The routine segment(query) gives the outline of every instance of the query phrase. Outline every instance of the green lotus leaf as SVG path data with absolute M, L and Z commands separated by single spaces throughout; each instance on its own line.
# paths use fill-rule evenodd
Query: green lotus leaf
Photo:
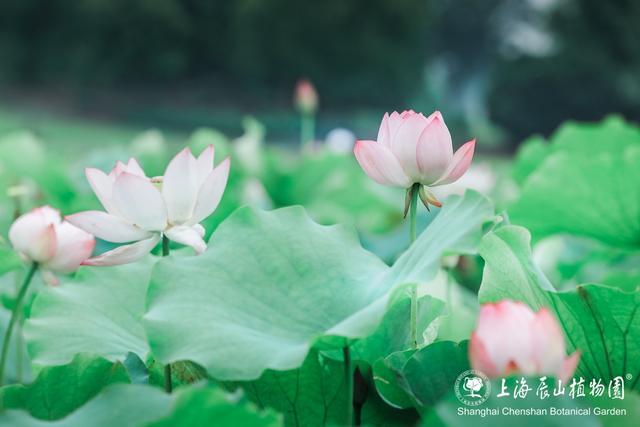
M 22 409 L 28 412 L 33 417 L 43 420 L 56 420 L 64 417 L 91 399 L 107 385 L 115 383 L 129 383 L 130 379 L 123 365 L 119 363 L 113 363 L 104 359 L 82 354 L 75 357 L 70 364 L 44 368 L 38 375 L 34 382 L 27 385 L 17 384 L 0 387 L 0 406 L 4 409 Z
M 567 125 L 554 135 L 548 153 L 540 163 L 525 179 L 520 197 L 508 211 L 513 223 L 521 224 L 530 229 L 536 239 L 552 234 L 567 233 L 598 239 L 610 245 L 635 248 L 640 247 L 640 170 L 640 129 L 616 119 L 610 119 L 598 125 Z
M 144 322 L 152 351 L 161 363 L 190 360 L 203 366 L 211 376 L 224 380 L 250 380 L 258 378 L 265 369 L 290 370 L 299 367 L 313 345 L 325 349 L 340 348 L 350 340 L 367 336 L 375 330 L 386 310 L 390 292 L 399 284 L 428 281 L 437 273 L 442 255 L 446 253 L 472 252 L 482 234 L 482 225 L 493 216 L 493 210 L 487 199 L 477 193 L 469 192 L 463 197 L 451 197 L 437 217 L 405 254 L 390 268 L 374 255 L 362 249 L 354 232 L 342 226 L 322 226 L 313 222 L 299 206 L 266 212 L 250 208 L 240 208 L 218 228 L 212 237 L 207 251 L 198 257 L 170 257 L 159 262 L 154 269 L 147 299 L 147 311 Z
M 129 352 L 135 352 L 143 361 L 148 356 L 149 350 L 141 319 L 144 312 L 144 303 L 152 265 L 155 261 L 154 256 L 135 263 L 114 267 L 82 268 L 75 278 L 64 279 L 59 286 L 45 288 L 36 297 L 33 304 L 30 317 L 25 323 L 24 334 L 33 363 L 40 365 L 50 365 L 67 363 L 78 353 L 92 353 L 110 360 L 124 360 Z

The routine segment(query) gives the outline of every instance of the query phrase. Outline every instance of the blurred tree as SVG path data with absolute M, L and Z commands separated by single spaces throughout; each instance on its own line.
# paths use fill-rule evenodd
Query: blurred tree
M 504 129 L 513 145 L 532 133 L 548 134 L 565 119 L 594 120 L 610 112 L 619 112 L 631 119 L 640 119 L 640 4 L 637 0 L 419 0 L 328 0 L 313 2 L 289 0 L 0 0 L 0 81 L 11 87 L 14 83 L 105 88 L 126 100 L 132 89 L 141 88 L 165 93 L 184 88 L 197 95 L 185 99 L 218 99 L 234 107 L 241 105 L 290 105 L 292 88 L 299 77 L 309 77 L 318 88 L 323 108 L 341 116 L 345 108 L 401 109 L 408 106 L 425 111 L 440 108 L 448 119 L 448 124 L 466 137 L 477 136 L 485 147 L 502 139 Z M 160 117 L 176 119 L 175 109 Z
M 568 119 L 595 120 L 610 112 L 619 112 L 631 119 L 640 119 L 640 26 L 640 3 L 636 0 L 565 0 L 540 2 L 547 5 L 541 12 L 546 18 L 546 27 L 552 38 L 553 44 L 547 53 L 526 52 L 519 55 L 507 54 L 496 66 L 491 93 L 490 104 L 493 119 L 509 129 L 515 142 L 533 133 L 549 134 L 563 121 Z
M 0 73 L 7 79 L 30 83 L 34 82 L 51 83 L 110 83 L 127 79 L 140 81 L 173 78 L 186 74 L 189 64 L 190 22 L 180 1 L 172 0 L 85 0 L 73 2 L 62 1 L 22 0 L 2 2 L 0 6 Z
M 465 138 L 478 137 L 485 149 L 491 145 L 497 145 L 502 135 L 489 124 L 487 103 L 489 84 L 498 55 L 499 35 L 496 26 L 496 21 L 506 0 L 469 0 L 462 2 L 451 0 L 430 1 L 430 23 L 427 50 L 427 60 L 424 72 L 424 88 L 414 96 L 414 108 L 424 111 L 429 111 L 436 108 L 442 111 L 446 118 L 448 126 L 455 128 L 458 134 L 464 134 Z
M 308 76 L 317 86 L 324 99 L 323 104 L 349 101 L 381 103 L 392 101 L 400 102 L 419 85 L 422 67 L 426 58 L 425 45 L 427 30 L 427 2 L 420 0 L 328 0 L 310 3 L 290 0 L 236 0 L 232 18 L 233 34 L 231 64 L 233 72 L 258 85 L 283 86 L 289 90 L 292 81 L 301 76 Z
M 11 0 L 0 2 L 0 76 L 4 81 L 29 83 L 140 84 L 216 79 L 224 83 L 267 92 L 285 88 L 288 94 L 297 79 L 304 75 L 317 82 L 324 99 L 323 104 L 363 100 L 383 104 L 390 99 L 401 101 L 419 84 L 421 69 L 425 59 L 426 2 L 422 0 L 328 0 L 312 3 L 293 0 L 81 0 L 72 2 L 61 0 Z

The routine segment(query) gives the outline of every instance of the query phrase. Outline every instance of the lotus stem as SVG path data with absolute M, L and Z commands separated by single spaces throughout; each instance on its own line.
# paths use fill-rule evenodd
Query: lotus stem
M 420 184 L 413 184 L 413 188 L 410 189 L 411 194 L 410 209 L 410 215 L 409 219 L 410 223 L 410 245 L 416 240 L 416 229 L 417 207 L 417 202 L 419 191 Z
M 167 393 L 172 393 L 172 373 L 171 364 L 167 363 L 164 368 L 164 388 Z M 164 257 L 168 256 L 170 252 L 169 245 L 169 240 L 166 235 L 163 234 L 162 239 L 162 256 Z
M 311 113 L 301 113 L 301 132 L 300 136 L 301 140 L 301 147 L 303 151 L 310 148 L 315 138 L 315 116 Z
M 350 349 L 347 343 L 343 348 L 344 370 L 346 389 L 346 425 L 350 426 L 353 425 L 353 400 L 354 388 L 353 373 L 351 364 L 351 360 Z
M 416 239 L 417 202 L 417 200 L 420 188 L 420 184 L 416 183 L 410 190 L 411 194 L 410 209 L 409 219 L 410 225 L 410 243 L 413 244 Z M 413 348 L 417 349 L 418 345 L 417 338 L 417 284 L 411 286 L 411 298 L 410 321 L 410 325 L 411 341 Z
M 23 301 L 29 286 L 38 267 L 38 264 L 34 262 L 30 267 L 23 281 L 18 293 L 15 304 L 12 311 L 11 318 L 4 336 L 2 351 L 0 362 L 0 387 L 4 382 L 4 372 L 5 370 L 8 352 L 10 345 L 12 333 L 16 322 L 20 316 Z

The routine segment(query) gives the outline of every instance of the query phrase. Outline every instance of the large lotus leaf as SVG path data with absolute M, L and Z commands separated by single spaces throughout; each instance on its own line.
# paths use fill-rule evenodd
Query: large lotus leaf
M 469 369 L 467 342 L 457 343 L 449 341 L 439 341 L 416 351 L 407 361 L 401 369 L 400 373 L 404 389 L 418 408 L 422 409 L 436 403 L 439 399 L 450 391 L 460 373 Z
M 85 352 L 99 355 L 110 360 L 124 360 L 129 352 L 134 352 L 144 360 L 149 351 L 144 330 L 141 323 L 141 318 L 144 312 L 144 303 L 151 270 L 156 258 L 149 257 L 141 261 L 123 266 L 94 268 L 82 268 L 73 279 L 64 279 L 60 286 L 44 288 L 37 296 L 33 304 L 30 317 L 25 324 L 24 333 L 33 362 L 42 365 L 62 364 L 70 361 L 75 354 Z
M 0 406 L 5 409 L 23 409 L 36 418 L 44 420 L 54 420 L 62 418 L 91 399 L 108 384 L 117 383 L 129 383 L 129 377 L 123 365 L 87 355 L 77 355 L 70 364 L 44 368 L 32 384 L 25 385 L 19 384 L 11 385 L 0 388 Z
M 405 390 L 401 372 L 403 367 L 411 356 L 418 350 L 416 349 L 410 349 L 392 353 L 383 359 L 379 359 L 372 367 L 372 377 L 376 392 L 387 404 L 395 408 L 404 409 L 416 406 Z
M 224 427 L 249 426 L 275 426 L 280 425 L 278 416 L 270 412 L 260 412 L 251 403 L 238 401 L 237 397 L 227 395 L 222 390 L 207 386 L 191 387 L 176 392 L 170 395 L 158 388 L 135 384 L 116 384 L 108 387 L 87 403 L 66 417 L 56 421 L 44 421 L 31 417 L 27 412 L 16 410 L 7 410 L 0 413 L 0 424 L 15 427 L 110 427 L 117 425 L 132 427 L 168 426 L 177 427 L 193 427 L 205 425 L 214 425 Z
M 286 371 L 280 371 L 268 370 L 257 380 L 240 384 L 252 401 L 261 406 L 273 408 L 284 415 L 285 426 L 315 426 L 347 424 L 346 415 L 347 397 L 343 363 L 323 356 L 316 350 L 312 350 L 308 355 L 303 364 L 297 369 Z
M 386 404 L 376 393 L 374 389 L 369 389 L 366 400 L 361 410 L 361 425 L 365 426 L 388 427 L 414 427 L 418 424 L 419 416 L 417 412 L 413 409 L 402 410 L 394 408 Z
M 467 342 L 457 343 L 450 341 L 438 341 L 417 350 L 408 350 L 394 353 L 376 363 L 373 368 L 373 372 L 376 388 L 383 399 L 392 406 L 398 408 L 404 408 L 415 407 L 421 410 L 434 404 L 451 389 L 458 375 L 469 368 Z
M 148 310 L 145 316 L 145 325 L 153 353 L 163 363 L 190 359 L 204 367 L 217 379 L 249 380 L 258 378 L 265 369 L 289 370 L 299 367 L 313 344 L 328 348 L 340 348 L 348 339 L 364 337 L 375 330 L 386 308 L 390 290 L 397 284 L 427 280 L 436 274 L 443 251 L 471 251 L 473 241 L 479 239 L 482 225 L 491 213 L 490 203 L 479 194 L 470 192 L 463 198 L 452 198 L 447 207 L 391 269 L 376 257 L 361 248 L 354 232 L 343 227 L 318 225 L 311 220 L 300 206 L 267 212 L 246 208 L 239 209 L 221 225 L 211 238 L 208 250 L 198 257 L 177 259 L 172 256 L 159 262 L 155 268 L 148 294 Z
M 519 185 L 523 184 L 526 179 L 543 161 L 549 154 L 560 151 L 569 152 L 576 156 L 590 156 L 597 152 L 612 152 L 624 150 L 629 142 L 636 143 L 640 140 L 640 127 L 627 123 L 620 116 L 611 116 L 600 122 L 594 123 L 581 123 L 569 121 L 564 123 L 551 137 L 548 141 L 537 135 L 528 139 L 521 144 L 515 157 L 513 165 L 512 176 Z
M 620 287 L 622 289 L 632 290 L 640 284 L 640 252 L 619 248 L 615 248 L 593 239 L 564 234 L 547 237 L 536 243 L 533 249 L 533 257 L 541 269 L 558 290 L 573 288 L 576 284 L 585 283 L 597 283 Z
M 347 425 L 346 414 L 347 401 L 343 363 L 324 356 L 316 350 L 312 350 L 300 368 L 289 371 L 265 371 L 259 380 L 240 384 L 252 401 L 261 406 L 273 408 L 283 413 L 286 426 L 306 426 Z M 417 414 L 413 411 L 401 411 L 393 409 L 381 401 L 373 388 L 366 392 L 366 399 L 361 409 L 361 417 L 363 425 L 415 425 Z
M 576 374 L 588 378 L 599 378 L 606 382 L 615 377 L 630 374 L 632 379 L 627 386 L 635 390 L 640 389 L 639 377 L 640 366 L 640 291 L 625 292 L 617 288 L 593 284 L 581 285 L 572 291 L 559 293 L 554 290 L 544 276 L 531 260 L 530 236 L 526 229 L 515 226 L 506 226 L 485 236 L 480 246 L 480 253 L 486 263 L 479 299 L 483 303 L 507 299 L 522 301 L 536 310 L 544 306 L 552 310 L 564 330 L 569 352 L 580 350 L 582 355 Z
M 640 142 L 640 127 L 634 124 L 625 121 L 622 117 L 618 116 L 612 115 L 599 122 L 588 123 L 584 123 L 569 121 L 563 124 L 550 138 L 551 146 L 553 150 L 567 150 L 575 153 L 588 155 L 597 152 L 623 151 L 628 143 L 632 143 L 636 144 Z
M 18 410 L 7 410 L 0 413 L 0 424 L 15 427 L 110 427 L 117 425 L 132 427 L 142 426 L 169 415 L 171 410 L 171 405 L 174 395 L 169 395 L 160 389 L 148 386 L 125 384 L 117 384 L 109 387 L 93 399 L 66 417 L 56 421 L 44 421 L 32 417 L 26 412 Z
M 204 366 L 212 376 L 222 379 L 255 379 L 267 368 L 284 370 L 299 367 L 313 342 L 325 335 L 334 335 L 354 338 L 365 335 L 375 326 L 386 305 L 386 288 L 377 278 L 388 268 L 373 255 L 361 249 L 355 233 L 342 227 L 324 227 L 313 222 L 302 209 L 296 207 L 267 212 L 246 208 L 239 209 L 214 233 L 207 251 L 199 257 L 161 260 L 155 269 L 148 295 L 148 310 L 145 321 L 153 352 L 161 362 L 191 360 Z M 346 341 L 339 338 L 340 346 Z
M 611 245 L 631 247 L 640 247 L 640 167 L 640 131 L 632 126 L 606 122 L 599 127 L 566 127 L 554 137 L 551 152 L 525 180 L 520 198 L 508 211 L 513 222 L 527 226 L 536 238 L 558 233 L 569 233 L 598 239 Z M 614 127 L 610 132 L 605 130 Z
M 512 171 L 511 175 L 518 185 L 522 185 L 526 179 L 539 165 L 549 153 L 551 151 L 550 146 L 545 139 L 539 136 L 535 136 L 528 139 L 521 144 L 515 157 L 512 164 Z
M 192 387 L 181 389 L 176 395 L 172 409 L 169 415 L 155 422 L 146 425 L 149 427 L 190 427 L 209 426 L 232 427 L 244 426 L 259 427 L 276 427 L 282 425 L 282 416 L 271 410 L 260 410 L 253 404 L 238 396 L 229 395 L 219 388 L 203 385 L 197 385 Z

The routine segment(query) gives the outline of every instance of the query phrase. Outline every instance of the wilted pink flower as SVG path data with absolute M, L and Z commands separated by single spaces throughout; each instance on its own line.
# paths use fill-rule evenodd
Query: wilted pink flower
M 9 238 L 15 250 L 28 260 L 33 262 L 37 262 L 47 281 L 52 284 L 57 284 L 57 279 L 50 272 L 68 273 L 77 269 L 86 259 L 90 257 L 95 245 L 95 239 L 89 234 L 66 221 L 62 221 L 59 211 L 48 206 L 44 206 L 33 210 L 17 218 L 9 230 Z
M 360 140 L 356 142 L 354 152 L 357 160 L 367 175 L 380 184 L 408 189 L 417 183 L 422 185 L 420 195 L 425 204 L 430 203 L 436 206 L 441 205 L 434 195 L 426 188 L 453 183 L 465 173 L 471 164 L 475 146 L 475 139 L 469 141 L 459 148 L 454 155 L 451 136 L 439 110 L 427 117 L 411 110 L 399 113 L 385 114 L 379 129 L 377 140 Z
M 300 79 L 296 86 L 294 98 L 294 102 L 296 106 L 301 112 L 309 114 L 314 113 L 318 107 L 318 96 L 315 88 L 309 80 L 305 79 Z
M 491 377 L 502 377 L 517 373 L 525 375 L 551 375 L 565 382 L 573 375 L 579 361 L 580 355 L 577 351 L 567 358 L 564 336 L 556 320 L 547 308 L 542 308 L 536 313 L 523 303 L 505 300 L 494 304 L 486 304 L 482 306 L 477 327 L 471 337 L 469 352 L 472 367 Z
M 116 243 L 130 243 L 85 261 L 85 265 L 112 265 L 132 262 L 142 257 L 153 249 L 164 234 L 168 239 L 192 247 L 198 255 L 207 248 L 203 238 L 205 230 L 199 223 L 213 213 L 220 201 L 226 186 L 230 164 L 229 157 L 214 169 L 214 148 L 211 144 L 196 159 L 187 147 L 171 160 L 163 177 L 149 179 L 134 158 L 126 164 L 120 163 L 108 174 L 93 168 L 86 168 L 87 179 L 106 211 L 85 211 L 67 217 L 68 221 L 104 240 Z

